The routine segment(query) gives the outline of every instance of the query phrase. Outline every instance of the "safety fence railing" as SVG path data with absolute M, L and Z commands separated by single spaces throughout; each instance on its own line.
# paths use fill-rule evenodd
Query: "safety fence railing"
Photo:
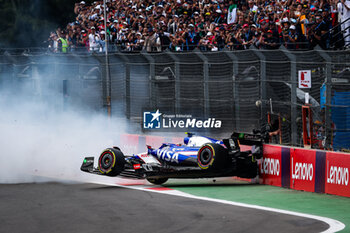
M 315 46 L 320 45 L 323 49 L 336 50 L 345 50 L 344 41 L 348 36 L 343 36 L 345 30 L 350 29 L 348 28 L 341 30 L 340 28 L 342 24 L 338 24 L 338 25 L 321 35 L 322 40 L 316 42 L 310 38 L 303 37 L 298 41 L 292 42 L 288 39 L 282 39 L 287 35 L 278 35 L 275 42 L 267 44 L 258 39 L 247 42 L 231 42 L 223 44 L 215 42 L 215 40 L 211 41 L 206 41 L 206 43 L 190 44 L 185 43 L 178 45 L 169 44 L 165 45 L 149 46 L 142 46 L 127 42 L 119 43 L 113 42 L 109 42 L 108 47 L 108 53 L 138 53 L 142 52 L 161 53 L 166 51 L 175 52 L 191 52 L 194 50 L 199 50 L 203 52 L 215 52 L 227 50 L 232 51 L 246 50 L 253 46 L 258 49 L 265 50 L 274 50 L 278 49 L 282 46 L 292 51 L 306 51 L 315 49 Z M 0 54 L 36 54 L 67 53 L 80 54 L 105 53 L 104 41 L 99 46 L 91 47 L 87 44 L 83 46 L 70 45 L 66 51 L 62 53 L 62 49 L 49 47 L 15 48 L 0 48 Z
M 331 39 L 329 48 L 332 49 L 336 49 L 343 48 L 346 46 L 350 46 L 346 44 L 345 45 L 345 41 L 349 41 L 349 38 L 350 34 L 345 32 L 350 29 L 350 26 L 347 26 L 350 20 L 350 18 L 347 18 L 347 19 L 341 22 L 340 22 L 323 34 L 322 35 L 322 39 L 328 39 L 325 37 L 329 36 Z
M 271 142 L 287 145 L 300 146 L 333 150 L 350 150 L 350 53 L 346 51 L 326 51 L 319 48 L 308 51 L 291 51 L 282 46 L 276 50 L 263 50 L 251 48 L 246 50 L 234 51 L 225 50 L 214 52 L 205 52 L 197 49 L 186 53 L 165 51 L 161 53 L 127 53 L 117 52 L 109 54 L 108 65 L 104 54 L 99 53 L 85 54 L 20 53 L 22 54 L 0 53 L 0 91 L 14 89 L 29 97 L 54 102 L 54 107 L 62 109 L 77 106 L 83 111 L 110 112 L 112 116 L 123 116 L 138 124 L 138 130 L 142 129 L 143 111 L 158 110 L 175 114 L 191 114 L 195 117 L 214 118 L 222 121 L 222 127 L 193 130 L 210 135 L 226 136 L 233 131 L 248 132 L 261 127 L 269 122 L 278 134 L 271 138 Z M 186 131 L 186 129 L 174 129 L 174 131 Z

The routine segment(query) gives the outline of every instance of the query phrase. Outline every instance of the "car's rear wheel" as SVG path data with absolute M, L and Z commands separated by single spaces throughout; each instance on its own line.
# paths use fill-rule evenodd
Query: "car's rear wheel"
M 169 179 L 167 178 L 146 178 L 148 182 L 152 183 L 153 184 L 160 185 L 164 183 Z
M 101 154 L 98 161 L 98 168 L 102 175 L 103 174 L 109 176 L 116 176 L 120 174 L 124 169 L 125 162 L 125 158 L 123 153 L 120 150 L 112 148 L 107 148 L 109 149 L 104 150 Z
M 226 149 L 222 146 L 218 144 L 213 143 L 209 143 L 204 145 L 199 149 L 197 156 L 197 162 L 198 166 L 202 169 L 221 169 L 226 167 L 229 163 L 227 152 L 227 149 Z

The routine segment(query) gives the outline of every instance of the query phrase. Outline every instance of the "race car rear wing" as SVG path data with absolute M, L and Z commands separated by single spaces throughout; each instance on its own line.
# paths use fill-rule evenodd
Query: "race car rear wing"
M 241 133 L 233 132 L 231 136 L 231 138 L 222 140 L 227 149 L 229 154 L 234 155 L 238 152 L 252 154 L 250 155 L 255 156 L 256 159 L 260 159 L 262 157 L 262 153 L 263 149 L 262 149 L 264 141 L 264 135 L 259 132 L 257 134 L 256 130 L 253 134 Z M 245 151 L 241 151 L 240 144 L 245 145 L 252 146 L 251 150 Z
M 262 146 L 266 139 L 265 140 L 266 135 L 259 132 L 258 132 L 251 134 L 245 133 L 241 133 L 233 132 L 231 136 L 232 139 L 236 139 L 238 140 L 240 144 L 247 145 L 251 145 Z

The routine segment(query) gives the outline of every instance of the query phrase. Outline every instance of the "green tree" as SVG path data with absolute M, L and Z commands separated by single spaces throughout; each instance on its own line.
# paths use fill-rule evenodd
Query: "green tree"
M 50 31 L 55 31 L 57 27 L 65 27 L 69 22 L 73 22 L 75 20 L 74 9 L 74 5 L 76 1 L 72 0 L 0 0 L 0 46 L 3 47 L 21 48 L 26 47 L 41 47 L 45 45 L 43 43 L 49 36 Z

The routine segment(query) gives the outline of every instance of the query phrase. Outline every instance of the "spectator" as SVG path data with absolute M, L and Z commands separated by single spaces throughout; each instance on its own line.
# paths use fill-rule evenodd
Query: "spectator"
M 250 31 L 249 26 L 248 24 L 244 24 L 243 26 L 242 35 L 241 33 L 242 38 L 241 38 L 245 44 L 248 43 L 250 35 Z
M 80 42 L 81 47 L 85 47 L 88 52 L 89 50 L 89 40 L 88 33 L 84 30 L 82 30 L 81 43 Z
M 255 46 L 258 39 L 259 35 L 259 34 L 257 30 L 257 26 L 254 24 L 253 23 L 250 27 L 249 37 L 248 39 L 248 43 L 246 44 L 250 45 L 255 44 Z
M 195 31 L 194 29 L 194 25 L 192 24 L 190 24 L 188 29 L 187 30 L 184 34 L 184 38 L 186 42 L 186 50 L 192 50 L 196 47 L 198 43 L 200 38 L 199 37 Z
M 58 43 L 57 42 L 58 38 L 56 34 L 57 33 L 51 32 L 50 36 L 48 40 L 48 45 L 49 43 L 48 47 L 51 52 L 57 52 Z
M 289 31 L 285 30 L 284 30 L 282 34 L 283 38 L 283 42 L 284 42 L 286 48 L 291 49 L 296 49 L 298 48 L 298 44 L 297 44 L 299 37 L 297 32 L 296 31 L 296 27 L 293 25 L 292 24 L 289 28 Z
M 160 29 L 159 32 L 158 37 L 160 41 L 161 46 L 161 50 L 165 50 L 165 49 L 169 48 L 171 42 L 169 36 L 170 38 L 170 33 L 167 32 L 167 28 L 164 24 Z
M 241 50 L 244 49 L 243 42 L 241 39 L 241 28 L 239 27 L 235 27 L 237 28 L 234 28 L 232 33 L 231 33 L 229 38 L 228 39 L 228 45 L 229 45 L 231 49 L 237 50 Z
M 155 34 L 153 28 L 149 28 L 148 30 L 148 34 L 146 35 L 148 35 L 145 40 L 144 47 L 147 52 L 150 52 L 155 51 L 156 47 L 156 44 L 157 34 Z
M 105 31 L 101 31 L 100 34 L 100 38 L 99 43 L 100 47 L 99 51 L 101 52 L 105 52 L 106 50 L 105 35 Z
M 267 30 L 271 30 L 274 38 L 280 38 L 280 34 L 277 27 L 276 28 L 276 24 L 274 22 L 270 21 L 268 24 L 268 26 Z M 286 22 L 285 24 L 288 31 L 289 28 L 289 24 L 290 26 L 289 22 Z
M 218 30 L 214 33 L 216 33 L 215 38 L 215 42 L 217 49 L 221 51 L 225 46 L 225 34 L 223 29 L 219 30 Z
M 342 29 L 344 39 L 345 47 L 349 48 L 350 46 L 350 19 L 349 21 L 350 15 L 350 1 L 348 0 L 341 0 L 337 5 L 337 9 L 339 13 L 339 21 L 341 24 L 341 31 Z
M 88 35 L 85 30 L 78 30 L 78 31 L 75 36 L 76 50 L 79 51 L 85 51 L 83 50 L 87 51 L 88 49 Z
M 91 28 L 91 32 L 88 37 L 89 39 L 89 51 L 92 52 L 98 52 L 100 48 L 100 42 L 101 38 L 100 38 L 99 34 L 96 33 L 96 29 L 93 25 Z
M 59 38 L 57 40 L 57 52 L 67 53 L 69 48 L 69 45 L 64 32 L 62 32 L 59 34 Z
M 66 28 L 57 30 L 57 36 L 65 40 L 72 51 L 87 46 L 89 51 L 98 51 L 103 50 L 105 35 L 112 48 L 129 51 L 139 51 L 143 48 L 150 52 L 162 51 L 168 48 L 176 51 L 191 50 L 197 47 L 203 50 L 220 50 L 226 47 L 230 49 L 246 49 L 252 44 L 265 49 L 278 48 L 281 43 L 285 44 L 288 49 L 312 48 L 318 44 L 327 50 L 333 42 L 329 31 L 338 25 L 333 16 L 335 8 L 339 13 L 340 22 L 344 22 L 350 17 L 350 0 L 342 0 L 337 5 L 335 0 L 301 0 L 295 1 L 287 0 L 271 1 L 250 0 L 246 1 L 230 0 L 193 0 L 189 1 L 177 0 L 133 1 L 123 0 L 111 0 L 106 3 L 107 29 L 104 25 L 104 11 L 102 1 L 96 1 L 90 5 L 82 1 L 74 5 L 74 12 L 77 16 L 74 22 L 70 23 Z M 350 46 L 349 30 L 344 30 L 346 45 Z M 342 24 L 343 30 L 350 25 L 350 20 Z M 66 37 L 60 36 L 64 30 Z M 106 34 L 101 34 L 102 30 Z M 51 50 L 53 45 L 51 40 Z
M 273 34 L 272 30 L 268 30 L 266 34 L 266 36 L 265 38 L 263 34 L 260 40 L 260 44 L 261 43 L 264 49 L 277 49 L 279 47 L 278 38 L 274 37 Z
M 317 45 L 318 44 L 321 48 L 326 49 L 328 46 L 328 29 L 326 24 L 323 19 L 321 15 L 316 15 L 316 21 L 312 28 L 312 31 L 310 35 L 310 40 L 313 46 Z
M 298 19 L 299 25 L 300 23 L 301 32 L 305 37 L 307 36 L 307 32 L 306 28 L 309 22 L 308 19 L 309 12 L 308 7 L 309 6 L 305 4 L 303 5 L 302 6 L 302 7 L 300 15 Z
M 257 12 L 258 8 L 252 0 L 249 0 L 248 3 L 249 10 L 250 12 L 255 14 Z
M 255 25 L 252 25 L 249 29 L 249 25 L 248 24 L 244 24 L 241 36 L 242 41 L 241 42 L 245 49 L 249 48 L 250 45 L 256 42 L 256 38 L 257 34 L 256 30 Z

